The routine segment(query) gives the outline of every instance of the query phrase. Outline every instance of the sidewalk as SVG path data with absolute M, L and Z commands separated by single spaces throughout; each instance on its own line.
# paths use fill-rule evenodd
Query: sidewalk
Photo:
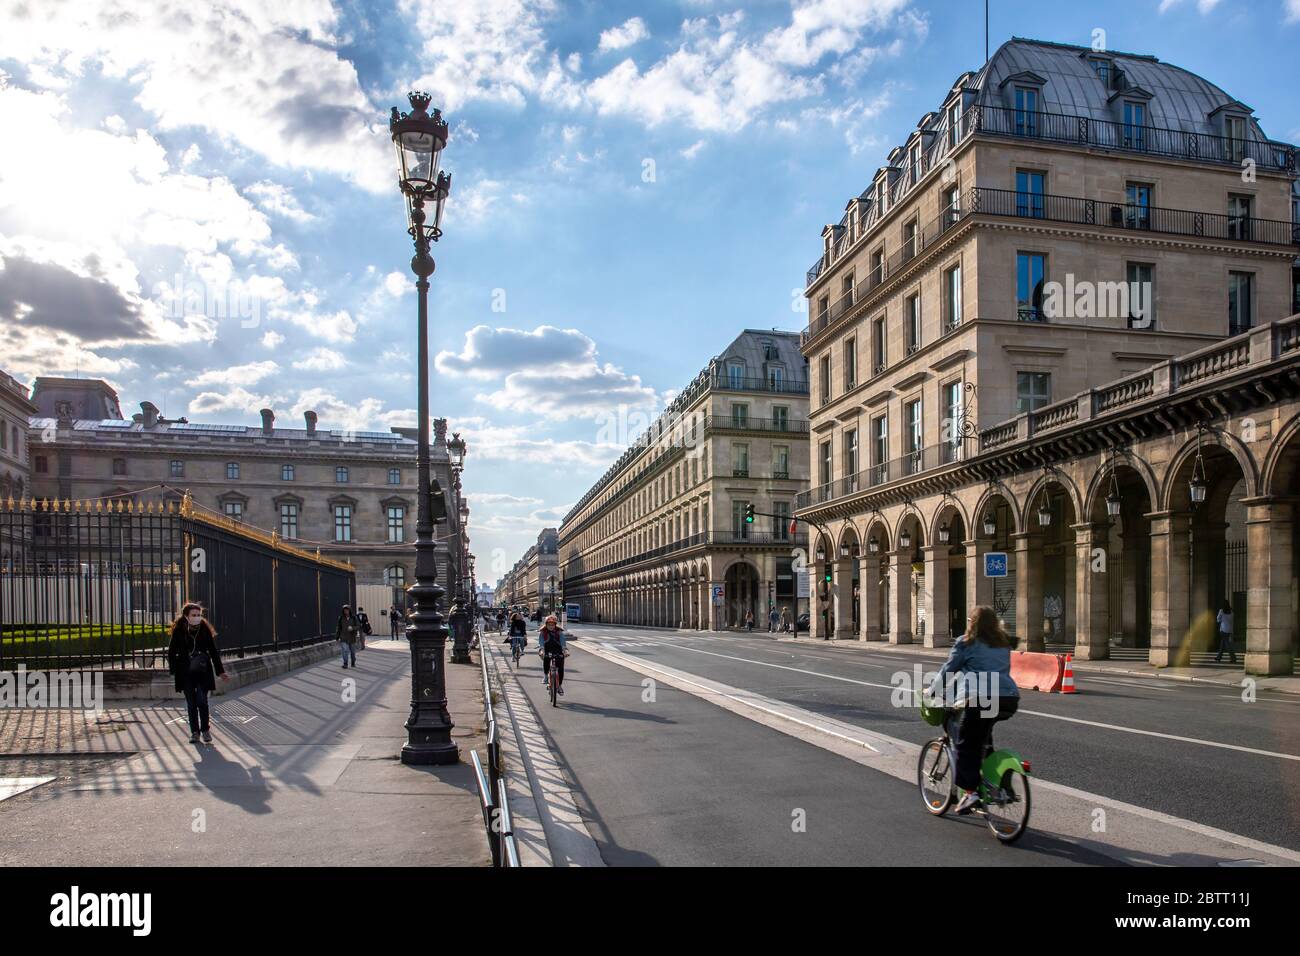
M 380 639 L 358 654 L 358 668 L 343 670 L 336 658 L 212 699 L 214 745 L 190 745 L 183 700 L 112 709 L 96 718 L 70 711 L 0 712 L 0 777 L 46 779 L 41 785 L 0 802 L 0 865 L 299 865 L 486 866 L 491 861 L 468 749 L 485 744 L 480 671 L 477 666 L 447 665 L 448 699 L 462 762 L 449 767 L 409 767 L 399 762 L 410 698 L 410 652 L 406 643 Z

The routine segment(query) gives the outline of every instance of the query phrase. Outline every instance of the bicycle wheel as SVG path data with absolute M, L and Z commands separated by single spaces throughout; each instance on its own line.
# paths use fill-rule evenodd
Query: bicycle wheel
M 1003 776 L 998 788 L 991 788 L 983 800 L 988 827 L 1003 844 L 1013 843 L 1021 837 L 1027 828 L 1031 806 L 1029 777 L 1009 770 Z
M 552 662 L 548 677 L 550 700 L 553 707 L 557 706 L 557 693 L 558 683 L 556 669 L 556 665 Z
M 955 797 L 954 779 L 947 748 L 942 739 L 932 739 L 923 746 L 918 761 L 917 777 L 919 790 L 928 812 L 937 816 L 943 815 L 951 806 Z

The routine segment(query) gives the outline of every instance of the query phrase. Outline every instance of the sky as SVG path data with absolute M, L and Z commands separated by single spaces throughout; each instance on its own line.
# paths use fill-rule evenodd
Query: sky
M 426 89 L 451 125 L 443 166 L 453 177 L 430 299 L 433 410 L 466 438 L 471 542 L 482 582 L 495 583 L 547 526 L 554 526 L 655 414 L 744 328 L 803 328 L 802 276 L 820 252 L 820 234 L 962 72 L 984 61 L 984 8 L 977 0 L 660 0 L 636 3 L 589 0 L 0 0 L 0 367 L 29 384 L 40 373 L 104 378 L 116 388 L 129 417 L 145 399 L 192 421 L 258 424 L 260 407 L 275 408 L 279 425 L 300 426 L 304 409 L 317 410 L 321 428 L 379 430 L 415 423 L 415 291 L 387 115 L 409 89 Z M 1268 136 L 1300 143 L 1300 0 L 1121 0 L 1077 4 L 991 0 L 990 48 L 1014 35 L 1089 45 L 1101 29 L 1108 49 L 1151 54 L 1205 76 L 1254 108 Z

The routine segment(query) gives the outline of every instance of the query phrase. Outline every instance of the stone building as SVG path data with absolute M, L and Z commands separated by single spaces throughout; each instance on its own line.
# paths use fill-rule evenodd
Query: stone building
M 27 388 L 6 373 L 0 370 L 0 501 L 19 500 L 30 493 L 30 455 L 28 445 L 28 418 L 37 411 L 29 398 Z M 14 562 L 14 541 L 10 539 L 21 535 L 6 523 L 0 526 L 0 570 L 8 570 Z
M 802 567 L 802 536 L 790 530 L 795 496 L 808 485 L 808 369 L 795 333 L 747 329 L 713 359 L 566 515 L 559 530 L 559 562 L 565 603 L 579 605 L 583 620 L 707 629 L 743 626 L 747 611 L 762 628 L 770 605 L 797 613 L 801 605 L 796 574 Z M 753 523 L 744 520 L 749 505 L 758 512 Z
M 1224 601 L 1239 607 L 1248 669 L 1288 672 L 1296 622 L 1291 600 L 1280 597 L 1293 561 L 1271 567 L 1257 549 L 1290 549 L 1290 482 L 1289 391 L 1272 378 L 1295 359 L 1287 317 L 1296 307 L 1295 147 L 1268 139 L 1249 107 L 1201 77 L 1151 57 L 1013 38 L 979 72 L 963 74 L 823 236 L 821 254 L 806 277 L 811 322 L 801 337 L 814 382 L 811 490 L 799 499 L 799 516 L 817 524 L 816 575 L 834 582 L 812 618 L 814 632 L 838 638 L 947 645 L 973 603 L 992 604 L 1030 646 L 1073 646 L 1081 657 L 1102 657 L 1126 647 L 1160 665 L 1181 662 L 1204 646 L 1204 614 Z M 1203 480 L 1204 501 L 1191 499 L 1192 468 Z
M 274 410 L 262 409 L 262 426 L 214 424 L 164 418 L 153 403 L 145 401 L 130 421 L 121 417 L 115 391 L 100 380 L 37 378 L 33 391 L 34 414 L 27 420 L 32 462 L 31 495 L 72 500 L 122 496 L 178 499 L 189 491 L 196 506 L 280 535 L 284 539 L 354 565 L 357 583 L 405 588 L 413 582 L 417 508 L 417 429 L 396 427 L 389 432 L 362 432 L 319 428 L 316 412 L 306 411 L 300 427 L 277 425 Z M 443 490 L 448 520 L 436 526 L 438 583 L 451 594 L 463 574 L 468 506 L 460 496 L 459 468 L 453 465 L 446 420 L 435 421 L 431 458 L 432 472 Z

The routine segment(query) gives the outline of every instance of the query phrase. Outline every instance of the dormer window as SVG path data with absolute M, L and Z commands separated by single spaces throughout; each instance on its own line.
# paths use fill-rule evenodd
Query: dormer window
M 1224 128 L 1230 159 L 1238 164 L 1244 156 L 1244 145 L 1246 138 L 1246 117 L 1227 115 L 1224 119 Z
M 954 103 L 948 107 L 947 116 L 947 130 L 948 144 L 949 148 L 955 147 L 959 139 L 960 111 L 960 103 Z
M 1039 90 L 1033 87 L 1023 86 L 1017 86 L 1014 91 L 1015 113 L 1015 130 L 1017 136 L 1036 136 L 1038 123 L 1037 115 L 1039 111 Z
M 1090 57 L 1089 62 L 1094 72 L 1103 83 L 1110 90 L 1113 72 L 1112 63 L 1109 58 L 1101 57 Z
M 1123 105 L 1123 137 L 1124 147 L 1130 149 L 1141 150 L 1145 148 L 1146 104 L 1135 100 L 1126 100 Z
M 911 184 L 914 185 L 919 181 L 921 173 L 921 156 L 919 143 L 911 147 L 909 155 L 909 165 L 911 180 Z

